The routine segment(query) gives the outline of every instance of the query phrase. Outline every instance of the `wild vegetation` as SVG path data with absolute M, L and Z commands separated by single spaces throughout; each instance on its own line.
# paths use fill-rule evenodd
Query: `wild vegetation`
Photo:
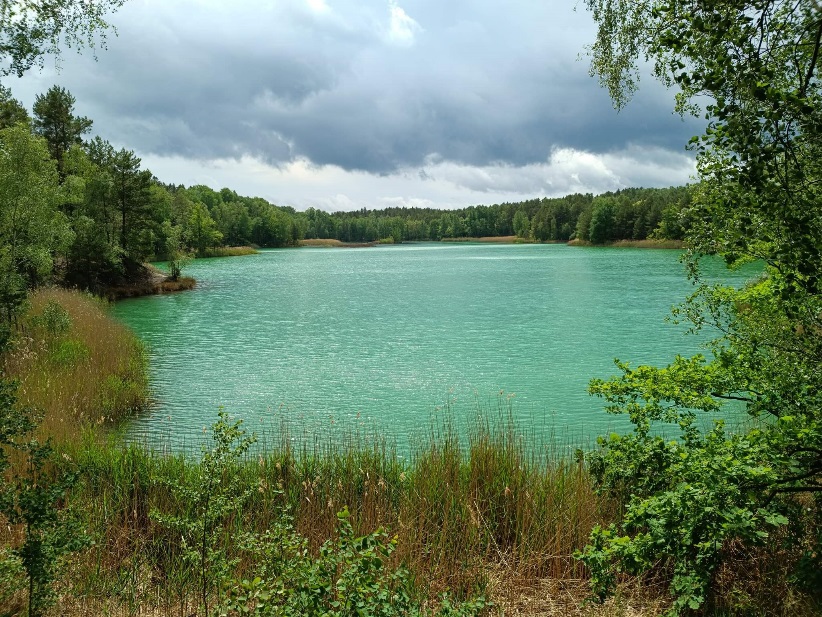
M 311 207 L 304 213 L 303 234 L 305 238 L 331 238 L 346 242 L 371 242 L 386 238 L 396 241 L 436 241 L 447 239 L 511 236 L 537 242 L 580 240 L 597 244 L 609 243 L 619 239 L 642 240 L 649 238 L 681 240 L 689 225 L 687 212 L 692 189 L 685 187 L 664 189 L 626 189 L 597 196 L 590 194 L 575 194 L 560 198 L 540 198 L 517 203 L 482 205 L 447 211 L 419 208 L 392 208 L 381 210 L 328 213 Z
M 42 418 L 39 424 L 41 434 L 51 436 L 62 442 L 80 437 L 84 425 L 110 424 L 128 417 L 145 406 L 148 396 L 148 383 L 145 352 L 142 343 L 124 326 L 115 321 L 107 314 L 105 302 L 88 295 L 56 288 L 44 288 L 30 295 L 27 313 L 19 320 L 11 348 L 3 359 L 4 376 L 17 382 L 17 398 L 24 407 L 35 409 Z
M 697 290 L 676 315 L 697 328 L 713 324 L 720 334 L 712 346 L 712 357 L 678 358 L 663 368 L 617 363 L 622 375 L 610 381 L 592 381 L 591 392 L 606 399 L 608 411 L 630 416 L 634 432 L 603 439 L 589 460 L 599 491 L 625 502 L 625 514 L 611 526 L 596 527 L 581 558 L 591 568 L 593 590 L 604 599 L 621 573 L 663 571 L 673 600 L 670 614 L 715 610 L 730 593 L 753 612 L 765 612 L 744 587 L 725 589 L 721 577 L 740 555 L 778 556 L 791 584 L 773 588 L 773 610 L 784 610 L 803 589 L 818 609 L 822 590 L 822 381 L 822 298 L 820 294 L 822 211 L 820 196 L 822 101 L 818 71 L 822 46 L 822 14 L 817 3 L 774 0 L 711 3 L 586 1 L 600 29 L 592 49 L 593 69 L 621 107 L 637 87 L 638 63 L 651 62 L 656 77 L 679 88 L 675 104 L 681 113 L 697 112 L 697 103 L 705 100 L 706 132 L 692 139 L 701 181 L 693 198 L 689 272 Z M 763 278 L 741 290 L 701 282 L 699 260 L 702 254 L 721 254 L 730 265 L 758 258 L 768 264 Z M 725 400 L 743 404 L 751 419 L 748 428 L 731 432 L 720 420 L 701 424 L 700 416 L 712 417 Z M 679 440 L 662 439 L 652 430 L 661 423 L 679 427 Z

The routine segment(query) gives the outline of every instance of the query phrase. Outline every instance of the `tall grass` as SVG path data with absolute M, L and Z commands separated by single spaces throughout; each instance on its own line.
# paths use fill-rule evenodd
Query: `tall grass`
M 280 446 L 247 458 L 236 471 L 235 481 L 255 490 L 240 515 L 224 521 L 225 548 L 230 556 L 241 558 L 237 574 L 253 578 L 256 564 L 244 558 L 235 545 L 245 531 L 265 531 L 287 514 L 314 550 L 336 533 L 337 512 L 347 505 L 356 530 L 364 535 L 382 526 L 397 536 L 398 548 L 392 558 L 410 568 L 422 592 L 432 597 L 446 589 L 464 595 L 483 588 L 490 575 L 528 582 L 547 577 L 579 578 L 585 575 L 571 554 L 583 546 L 593 523 L 609 521 L 613 507 L 594 494 L 583 464 L 551 453 L 532 454 L 531 445 L 517 433 L 509 418 L 494 418 L 476 426 L 466 444 L 446 426 L 432 432 L 431 441 L 418 447 L 410 460 L 402 459 L 378 440 L 319 441 L 294 448 L 284 432 Z M 72 497 L 85 511 L 98 543 L 76 562 L 73 594 L 103 602 L 116 597 L 121 604 L 159 603 L 163 611 L 190 609 L 195 596 L 194 583 L 182 559 L 181 539 L 155 523 L 150 512 L 185 514 L 188 504 L 178 502 L 162 478 L 172 478 L 179 482 L 195 481 L 198 462 L 193 457 L 156 455 L 143 448 L 87 439 L 64 446 L 65 459 L 79 466 L 85 482 Z
M 105 302 L 87 294 L 57 288 L 41 289 L 30 296 L 28 311 L 18 326 L 12 351 L 3 359 L 6 375 L 19 381 L 18 398 L 21 405 L 31 406 L 42 416 L 40 432 L 63 441 L 76 438 L 84 426 L 120 420 L 145 406 L 149 395 L 146 356 L 143 345 L 129 329 L 110 318 Z

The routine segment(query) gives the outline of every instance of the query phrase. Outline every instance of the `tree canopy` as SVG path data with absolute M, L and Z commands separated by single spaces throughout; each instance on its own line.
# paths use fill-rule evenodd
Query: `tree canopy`
M 85 47 L 93 48 L 99 44 L 105 45 L 105 38 L 109 25 L 105 18 L 107 14 L 120 8 L 127 0 L 96 0 L 92 2 L 80 0 L 0 0 L 0 75 L 22 75 L 34 66 L 42 67 L 46 55 L 59 56 L 62 47 L 79 49 Z
M 739 547 L 769 546 L 789 554 L 793 583 L 819 594 L 822 562 L 822 335 L 822 204 L 820 200 L 822 105 L 818 72 L 822 47 L 822 14 L 817 3 L 804 0 L 720 0 L 716 2 L 585 0 L 598 25 L 597 39 L 591 47 L 592 70 L 609 90 L 617 108 L 626 104 L 637 87 L 641 68 L 649 62 L 656 78 L 677 89 L 675 108 L 682 113 L 706 113 L 706 132 L 692 139 L 700 178 L 691 209 L 689 273 L 698 289 L 675 316 L 716 332 L 709 357 L 678 358 L 668 367 L 635 367 L 619 362 L 620 377 L 592 381 L 591 392 L 605 398 L 610 412 L 630 415 L 634 434 L 604 438 L 590 460 L 601 489 L 620 498 L 626 505 L 624 520 L 608 529 L 596 529 L 582 557 L 592 570 L 595 590 L 602 596 L 609 594 L 619 572 L 645 572 L 660 563 L 668 565 L 674 613 L 695 610 L 713 603 L 718 568 Z M 767 264 L 764 277 L 740 290 L 703 283 L 698 260 L 706 254 L 720 254 L 730 264 L 756 259 Z M 743 406 L 750 420 L 731 431 L 718 419 L 706 426 L 699 419 L 700 411 L 715 418 L 728 400 Z M 654 427 L 666 423 L 679 427 L 680 439 L 664 439 Z

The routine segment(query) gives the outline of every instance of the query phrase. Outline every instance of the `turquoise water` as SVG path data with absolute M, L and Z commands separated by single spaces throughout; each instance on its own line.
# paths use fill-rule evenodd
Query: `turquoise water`
M 444 413 L 460 422 L 480 409 L 510 408 L 519 426 L 541 438 L 557 432 L 581 441 L 628 424 L 601 411 L 603 403 L 585 392 L 590 378 L 612 376 L 614 356 L 637 363 L 667 363 L 676 354 L 698 353 L 701 340 L 664 321 L 671 309 L 691 291 L 676 251 L 566 247 L 558 245 L 421 244 L 354 249 L 271 250 L 252 256 L 195 261 L 185 272 L 199 281 L 195 291 L 127 300 L 116 304 L 114 312 L 148 344 L 155 406 L 128 427 L 130 437 L 177 448 L 197 441 L 222 407 L 260 433 L 276 432 L 284 420 L 303 437 L 352 430 L 384 436 L 401 447 L 425 435 Z M 752 273 L 726 273 L 716 266 L 723 279 L 741 282 Z

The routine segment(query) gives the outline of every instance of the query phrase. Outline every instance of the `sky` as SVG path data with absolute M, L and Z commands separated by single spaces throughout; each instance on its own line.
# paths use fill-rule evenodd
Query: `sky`
M 549 0 L 274 0 L 129 0 L 110 20 L 117 30 L 97 53 L 65 51 L 58 61 L 47 59 L 45 69 L 2 80 L 30 110 L 35 97 L 55 84 L 66 88 L 76 97 L 76 113 L 93 119 L 92 133 L 135 152 L 161 182 L 231 188 L 242 195 L 262 197 L 278 205 L 334 211 L 401 206 L 453 208 L 583 192 L 599 193 L 631 186 L 660 187 L 685 184 L 694 173 L 693 156 L 684 149 L 689 137 L 702 131 L 698 121 L 673 114 L 673 94 L 647 76 L 630 105 L 618 113 L 596 79 L 590 76 L 585 46 L 593 41 L 596 27 L 582 2 Z

